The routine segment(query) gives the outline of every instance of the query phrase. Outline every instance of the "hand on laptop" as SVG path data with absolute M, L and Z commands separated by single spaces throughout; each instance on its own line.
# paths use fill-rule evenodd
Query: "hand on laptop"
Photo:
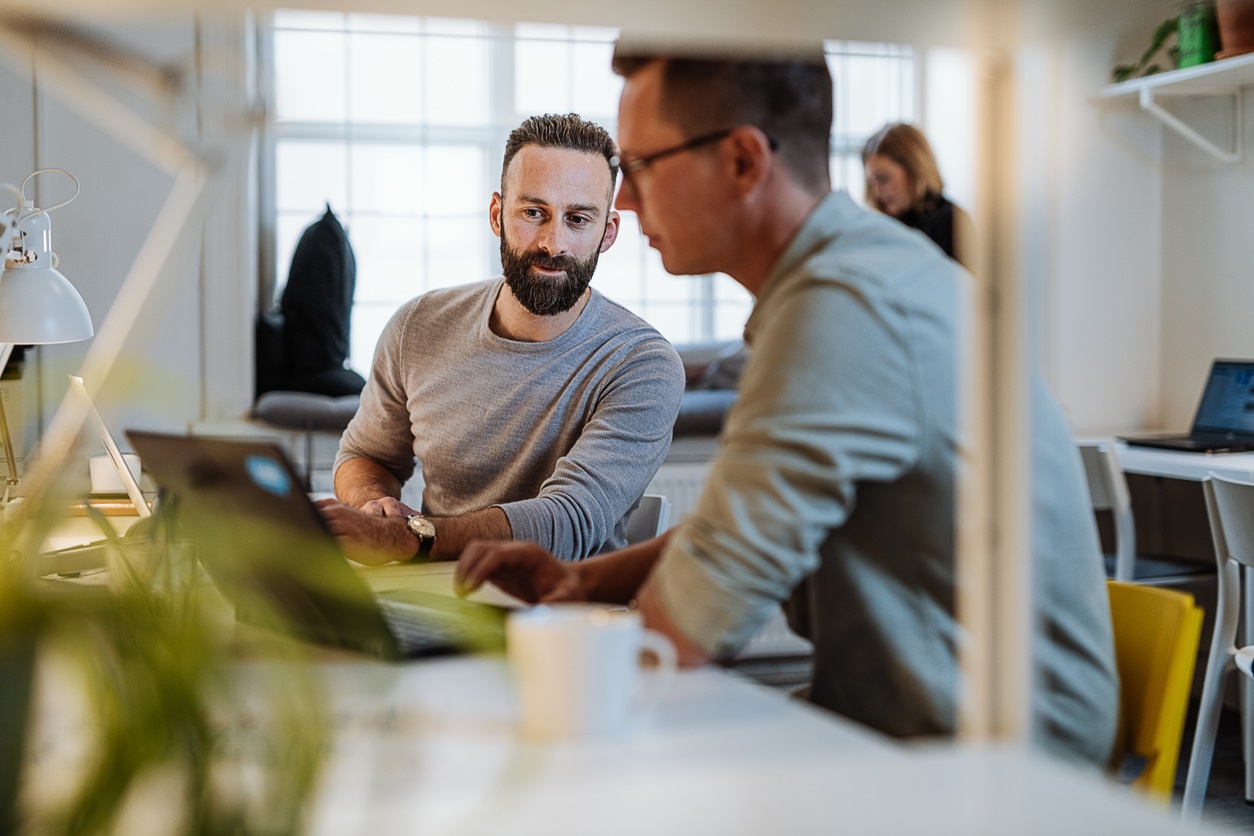
M 340 541 L 346 553 L 352 560 L 367 565 L 381 565 L 389 562 L 410 560 L 414 556 L 416 540 L 406 527 L 404 517 L 378 511 L 372 512 L 351 507 L 334 499 L 322 499 L 315 504 L 330 530 Z M 401 508 L 407 507 L 395 500 L 386 500 Z M 382 503 L 386 501 L 376 500 L 367 504 Z
M 564 563 L 536 544 L 524 541 L 503 541 L 477 540 L 470 543 L 462 552 L 458 562 L 455 578 L 455 588 L 458 595 L 464 597 L 477 589 L 485 582 L 490 582 L 506 593 L 529 603 L 549 603 L 559 601 L 582 601 L 587 599 L 578 564 Z

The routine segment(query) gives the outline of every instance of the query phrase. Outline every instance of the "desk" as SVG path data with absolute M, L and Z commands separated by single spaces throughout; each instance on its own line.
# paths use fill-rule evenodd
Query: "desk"
M 1177 451 L 1131 445 L 1121 441 L 1117 445 L 1117 453 L 1122 469 L 1128 473 L 1201 482 L 1211 471 L 1233 479 L 1254 481 L 1254 452 L 1214 454 Z
M 329 650 L 315 662 L 333 724 L 317 795 L 311 800 L 309 834 L 420 834 L 424 836 L 664 834 L 912 834 L 1154 834 L 1209 833 L 1205 828 L 1182 829 L 1173 814 L 1106 784 L 1103 779 L 1017 749 L 971 748 L 946 744 L 906 746 L 712 666 L 678 673 L 670 687 L 621 740 L 550 744 L 527 743 L 517 733 L 518 706 L 504 657 L 484 654 L 393 665 Z M 34 806 L 55 796 L 58 773 L 72 768 L 91 720 L 75 710 L 72 690 L 47 686 L 38 689 Z M 391 566 L 363 573 L 379 589 L 406 581 L 434 590 L 451 582 L 451 563 L 423 567 Z M 224 731 L 256 729 L 246 692 L 220 720 Z M 272 673 L 280 662 L 257 658 L 237 661 L 241 683 L 256 683 L 258 665 Z M 164 786 L 158 783 L 135 807 L 160 821 Z
M 1105 785 L 1101 779 L 1018 750 L 898 745 L 855 725 L 713 668 L 683 672 L 654 709 L 641 716 L 629 737 L 613 742 L 538 745 L 521 742 L 515 731 L 517 712 L 504 659 L 479 657 L 389 666 L 357 661 L 326 668 L 327 681 L 341 721 L 310 830 L 315 834 L 572 834 L 830 834 L 938 834 L 1183 833 L 1173 815 Z

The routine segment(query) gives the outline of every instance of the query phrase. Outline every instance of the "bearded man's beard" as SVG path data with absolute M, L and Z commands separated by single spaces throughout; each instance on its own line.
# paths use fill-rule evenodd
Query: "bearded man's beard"
M 570 256 L 547 256 L 538 251 L 522 252 L 514 250 L 508 243 L 502 224 L 500 251 L 503 272 L 506 282 L 516 299 L 531 313 L 538 316 L 554 316 L 572 309 L 588 288 L 599 259 L 599 248 L 583 261 Z M 561 277 L 538 275 L 531 273 L 532 266 L 565 271 Z

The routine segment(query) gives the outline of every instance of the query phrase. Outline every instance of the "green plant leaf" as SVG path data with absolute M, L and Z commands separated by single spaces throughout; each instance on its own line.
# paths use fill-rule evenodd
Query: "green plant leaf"
M 1144 77 L 1161 71 L 1161 66 L 1150 63 L 1164 47 L 1170 37 L 1178 32 L 1178 19 L 1174 17 L 1162 21 L 1154 31 L 1149 44 L 1135 65 L 1118 65 L 1111 71 L 1116 83 L 1132 77 Z M 1178 65 L 1178 45 L 1172 45 L 1166 53 L 1173 67 Z

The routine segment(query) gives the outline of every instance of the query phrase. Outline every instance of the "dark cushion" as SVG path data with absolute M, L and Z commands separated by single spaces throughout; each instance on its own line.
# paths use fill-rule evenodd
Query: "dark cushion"
M 725 414 L 736 399 L 736 392 L 732 390 L 689 390 L 684 393 L 681 399 L 680 409 L 673 430 L 673 436 L 704 434 L 716 434 L 721 430 Z
M 273 311 L 260 314 L 255 322 L 255 361 L 256 365 L 255 386 L 255 398 L 260 397 L 263 393 L 283 387 L 287 377 L 287 361 L 283 328 L 283 317 L 279 312 Z
M 365 381 L 360 374 L 351 369 L 341 367 L 306 374 L 289 376 L 282 387 L 275 387 L 300 392 L 306 392 L 334 397 L 351 396 L 358 396 L 364 387 Z
M 278 311 L 260 315 L 256 328 L 256 396 L 276 390 L 309 392 L 334 397 L 359 394 L 366 383 L 360 374 L 345 367 L 349 352 L 350 322 L 355 284 L 355 258 L 345 230 L 328 206 L 323 216 L 305 229 L 295 249 Z
M 289 370 L 295 377 L 343 367 L 349 353 L 350 316 L 355 286 L 355 258 L 345 230 L 328 206 L 323 216 L 305 229 L 293 254 L 287 283 L 282 294 L 280 308 L 284 321 Z

